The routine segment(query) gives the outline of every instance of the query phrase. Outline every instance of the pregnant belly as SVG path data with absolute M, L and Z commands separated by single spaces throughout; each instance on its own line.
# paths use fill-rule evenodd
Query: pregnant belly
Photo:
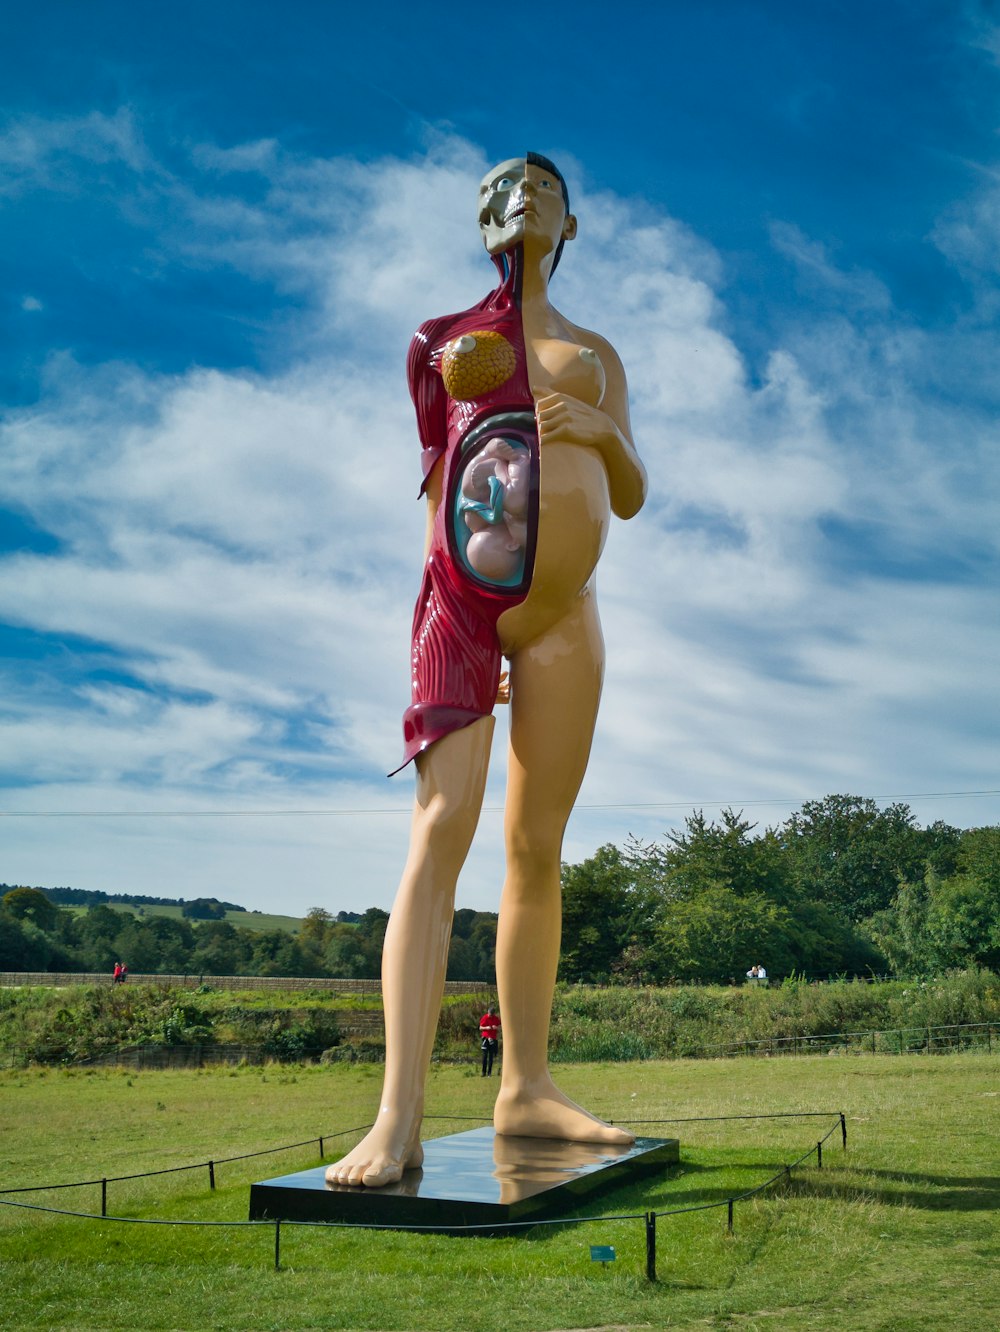
M 506 656 L 534 640 L 569 612 L 589 582 L 602 552 L 610 520 L 610 505 L 606 467 L 595 450 L 579 446 L 552 444 L 543 447 L 540 458 L 538 538 L 530 589 L 523 603 L 504 612 L 497 624 L 501 645 Z

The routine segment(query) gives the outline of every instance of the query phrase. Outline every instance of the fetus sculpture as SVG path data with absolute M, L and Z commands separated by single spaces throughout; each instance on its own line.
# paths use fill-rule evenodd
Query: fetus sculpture
M 470 535 L 465 550 L 465 558 L 473 571 L 490 582 L 505 583 L 522 577 L 528 532 L 527 513 L 529 496 L 530 456 L 528 450 L 499 437 L 487 442 L 472 464 L 466 468 L 462 481 L 460 506 Z
M 530 152 L 495 166 L 480 183 L 477 221 L 499 276 L 497 288 L 469 310 L 425 322 L 412 341 L 407 366 L 421 445 L 428 520 L 424 572 L 412 626 L 412 702 L 404 715 L 404 764 L 415 761 L 416 791 L 409 853 L 386 933 L 382 959 L 387 1061 L 377 1117 L 367 1136 L 326 1174 L 334 1184 L 386 1186 L 423 1160 L 420 1134 L 426 1075 L 443 991 L 456 884 L 478 823 L 498 702 L 510 702 L 510 734 L 505 823 L 505 877 L 500 901 L 496 959 L 498 994 L 505 1032 L 502 1077 L 493 1115 L 496 1134 L 626 1145 L 632 1135 L 597 1118 L 558 1090 L 547 1067 L 548 1032 L 561 935 L 560 859 L 564 830 L 587 767 L 603 678 L 604 649 L 593 580 L 612 515 L 628 519 L 640 510 L 647 478 L 631 439 L 625 374 L 608 341 L 571 323 L 549 302 L 549 278 L 577 230 L 564 178 L 550 160 Z M 509 663 L 509 687 L 502 683 L 503 659 Z

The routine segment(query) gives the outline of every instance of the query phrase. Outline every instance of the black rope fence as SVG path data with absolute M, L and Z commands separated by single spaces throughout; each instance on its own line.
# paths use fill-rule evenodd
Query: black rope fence
M 816 1053 L 877 1054 L 941 1054 L 964 1050 L 984 1050 L 989 1054 L 1000 1048 L 1000 1022 L 980 1022 L 947 1025 L 897 1026 L 891 1028 L 767 1037 L 759 1040 L 741 1039 L 705 1046 L 705 1054 L 718 1057 L 756 1055 L 794 1055 Z
M 46 1214 L 127 1225 L 148 1225 L 226 1229 L 274 1229 L 274 1270 L 281 1270 L 281 1226 L 330 1230 L 339 1229 L 458 1234 L 509 1232 L 534 1228 L 643 1221 L 645 1229 L 646 1251 L 645 1275 L 649 1281 L 656 1281 L 656 1220 L 725 1208 L 727 1234 L 735 1234 L 735 1208 L 782 1183 L 790 1183 L 791 1173 L 815 1156 L 817 1168 L 823 1169 L 823 1145 L 839 1132 L 843 1151 L 847 1150 L 847 1119 L 844 1111 L 805 1111 L 618 1121 L 619 1125 L 657 1127 L 681 1124 L 792 1119 L 815 1119 L 834 1120 L 820 1139 L 762 1183 L 726 1198 L 672 1209 L 460 1225 L 409 1225 L 328 1221 L 271 1220 L 223 1221 L 118 1216 L 107 1212 L 107 1184 L 207 1169 L 210 1190 L 216 1189 L 215 1166 L 317 1145 L 321 1161 L 325 1156 L 326 1142 L 368 1130 L 372 1125 L 359 1126 L 276 1147 L 187 1165 L 88 1180 L 0 1189 L 0 1206 Z M 101 1185 L 101 1213 L 83 1212 L 12 1200 L 9 1195 Z M 486 1123 L 481 1116 L 425 1116 L 425 1120 Z

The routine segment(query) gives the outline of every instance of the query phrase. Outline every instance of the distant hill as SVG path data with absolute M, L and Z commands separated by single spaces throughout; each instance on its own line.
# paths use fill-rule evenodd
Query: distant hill
M 212 898 L 199 898 L 187 903 L 185 899 L 133 894 L 110 894 L 101 890 L 84 890 L 67 887 L 49 888 L 38 886 L 38 891 L 42 892 L 50 901 L 57 905 L 85 907 L 99 904 L 137 906 L 193 907 L 203 903 L 215 909 L 210 914 L 221 918 L 228 912 L 245 913 L 247 909 L 241 905 Z M 0 896 L 14 887 L 19 885 L 0 884 Z
M 238 929 L 261 933 L 265 933 L 277 930 L 292 935 L 297 933 L 302 924 L 301 918 L 247 910 L 238 907 L 235 911 L 226 911 L 224 915 L 206 919 L 223 919 Z M 185 916 L 185 906 L 189 908 L 191 904 L 180 905 L 176 900 L 166 905 L 143 906 L 116 900 L 110 900 L 99 905 L 106 905 L 109 909 L 138 916 L 144 918 L 160 916 L 175 919 L 188 919 L 195 925 L 201 924 L 206 918 Z M 64 909 L 79 913 L 86 911 L 86 906 L 70 905 Z

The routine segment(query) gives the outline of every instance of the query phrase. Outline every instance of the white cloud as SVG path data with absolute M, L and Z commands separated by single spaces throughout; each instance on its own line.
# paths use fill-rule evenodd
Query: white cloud
M 973 298 L 973 312 L 976 322 L 985 325 L 995 324 L 1000 298 L 1000 170 L 991 168 L 984 171 L 981 186 L 971 197 L 958 201 L 943 213 L 932 230 L 930 239 L 963 277 Z
M 476 146 L 443 137 L 414 160 L 314 161 L 288 156 L 276 142 L 194 150 L 195 173 L 181 180 L 148 163 L 139 130 L 126 114 L 24 132 L 7 154 L 38 176 L 57 152 L 91 161 L 99 151 L 157 180 L 160 202 L 142 215 L 170 261 L 223 265 L 309 297 L 291 328 L 291 367 L 267 376 L 204 368 L 168 378 L 118 364 L 84 370 L 65 355 L 52 359 L 42 402 L 9 414 L 0 445 L 0 487 L 60 544 L 52 554 L 22 553 L 0 560 L 0 616 L 39 634 L 73 641 L 81 668 L 54 671 L 45 689 L 11 666 L 2 727 L 4 751 L 23 784 L 3 804 L 27 810 L 94 807 L 112 811 L 406 807 L 409 780 L 383 785 L 377 775 L 395 764 L 407 683 L 408 633 L 423 531 L 413 424 L 401 366 L 410 330 L 425 316 L 471 305 L 492 279 L 474 229 L 474 185 L 487 163 Z M 923 368 L 954 352 L 948 331 L 926 336 L 897 319 L 877 278 L 835 269 L 826 252 L 789 225 L 774 238 L 809 281 L 824 284 L 827 315 L 810 321 L 808 306 L 788 344 L 775 347 L 758 385 L 726 331 L 718 259 L 705 242 L 643 203 L 577 188 L 581 238 L 567 249 L 552 295 L 571 318 L 610 336 L 630 372 L 636 438 L 650 468 L 651 497 L 644 513 L 612 531 L 599 580 L 609 651 L 608 685 L 582 804 L 762 800 L 794 803 L 836 789 L 881 795 L 990 785 L 987 735 L 994 726 L 995 579 L 954 581 L 935 552 L 968 551 L 996 560 L 996 428 L 974 410 L 927 393 Z M 279 885 L 286 909 L 388 905 L 405 848 L 405 815 L 352 818 L 49 825 L 12 822 L 7 878 L 121 890 L 207 892 L 267 907 Z M 566 845 L 570 859 L 630 830 L 653 836 L 685 809 L 577 812 Z M 500 823 L 487 813 L 466 879 L 465 902 L 495 904 Z M 502 800 L 503 717 L 486 802 Z M 237 191 L 247 172 L 264 182 L 251 205 Z
M 145 144 L 134 114 L 128 107 L 122 107 L 112 116 L 95 111 L 83 116 L 52 118 L 28 115 L 12 119 L 0 134 L 0 162 L 4 169 L 0 193 L 15 195 L 26 189 L 39 188 L 75 194 L 83 180 L 90 179 L 104 167 L 121 166 L 136 174 L 158 169 Z
M 857 269 L 843 270 L 833 262 L 825 244 L 809 239 L 796 224 L 776 220 L 770 226 L 770 239 L 776 250 L 792 262 L 804 287 L 835 295 L 843 309 L 862 311 L 887 311 L 891 303 L 889 292 L 885 286 L 874 274 Z

